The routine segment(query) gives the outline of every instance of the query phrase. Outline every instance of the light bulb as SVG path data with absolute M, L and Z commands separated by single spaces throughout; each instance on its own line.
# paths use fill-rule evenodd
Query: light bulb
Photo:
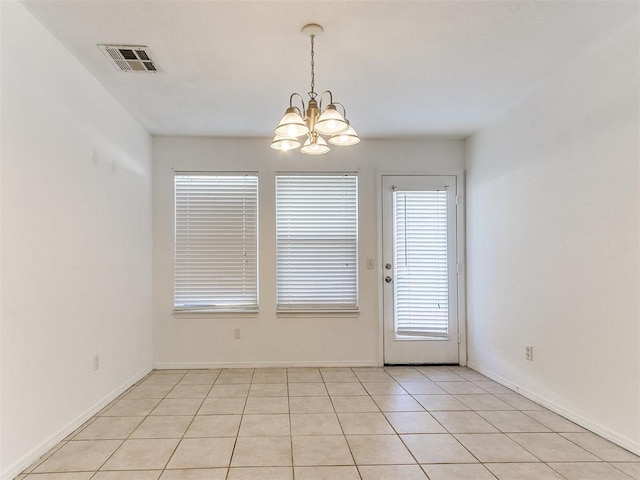
M 287 131 L 287 136 L 292 137 L 296 137 L 297 130 L 295 125 L 289 125 Z
M 283 151 L 287 151 L 291 149 L 291 145 L 289 141 L 286 140 L 282 142 L 282 149 Z
M 330 129 L 334 129 L 336 127 L 336 123 L 335 120 L 332 119 L 327 122 L 327 128 Z

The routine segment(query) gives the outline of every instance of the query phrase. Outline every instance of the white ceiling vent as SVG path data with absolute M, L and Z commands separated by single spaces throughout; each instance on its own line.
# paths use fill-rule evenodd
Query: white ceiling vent
M 148 46 L 122 45 L 113 45 L 99 44 L 98 46 L 114 66 L 117 70 L 127 72 L 142 72 L 157 73 L 162 71 L 155 61 Z

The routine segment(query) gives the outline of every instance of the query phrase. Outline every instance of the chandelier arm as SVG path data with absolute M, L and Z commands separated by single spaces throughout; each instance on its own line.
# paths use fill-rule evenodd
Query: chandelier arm
M 325 94 L 329 94 L 329 103 L 332 104 L 333 104 L 332 92 L 330 90 L 326 90 L 320 95 L 320 98 L 319 107 L 322 112 L 322 101 Z
M 342 104 L 338 102 L 332 102 L 334 105 L 342 107 L 343 112 L 343 116 L 346 121 L 347 118 L 346 109 L 343 104 Z
M 303 117 L 303 113 L 306 109 L 304 99 L 301 95 L 296 92 L 294 92 L 290 97 L 290 106 L 291 108 L 295 108 L 298 110 L 298 114 L 302 117 Z M 293 105 L 293 100 L 296 96 L 299 98 L 302 104 L 302 110 L 301 110 L 296 106 Z

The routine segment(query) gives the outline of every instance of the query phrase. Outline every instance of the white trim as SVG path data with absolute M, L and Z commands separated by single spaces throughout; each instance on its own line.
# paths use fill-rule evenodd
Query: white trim
M 533 401 L 579 425 L 599 435 L 636 455 L 640 455 L 640 444 L 619 434 L 574 412 L 529 390 L 523 388 L 513 382 L 498 375 L 493 372 L 482 367 L 474 362 L 469 361 L 467 366 L 473 370 L 484 375 L 500 384 Z
M 222 368 L 295 368 L 313 367 L 316 368 L 328 367 L 375 367 L 379 366 L 377 361 L 373 360 L 367 361 L 293 361 L 271 362 L 203 362 L 199 363 L 191 362 L 180 363 L 178 362 L 156 363 L 153 368 L 159 370 L 174 369 L 199 369 Z
M 147 367 L 124 382 L 119 386 L 96 403 L 76 417 L 55 433 L 25 454 L 15 462 L 0 473 L 0 480 L 9 480 L 13 479 L 23 471 L 30 466 L 68 436 L 112 401 L 134 384 L 143 378 L 152 371 L 152 367 Z

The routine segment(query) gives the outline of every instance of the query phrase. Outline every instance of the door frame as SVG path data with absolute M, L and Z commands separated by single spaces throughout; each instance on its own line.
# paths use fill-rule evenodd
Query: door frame
M 378 300 L 378 366 L 384 366 L 384 304 L 383 283 L 384 272 L 382 264 L 383 260 L 383 194 L 382 181 L 384 176 L 455 176 L 457 197 L 456 222 L 457 231 L 456 240 L 456 252 L 458 269 L 457 284 L 458 330 L 459 334 L 458 351 L 459 365 L 467 366 L 466 289 L 466 255 L 465 202 L 465 182 L 463 169 L 443 169 L 436 171 L 396 171 L 390 170 L 376 171 L 377 218 L 378 224 L 377 228 L 378 236 L 377 254 Z

